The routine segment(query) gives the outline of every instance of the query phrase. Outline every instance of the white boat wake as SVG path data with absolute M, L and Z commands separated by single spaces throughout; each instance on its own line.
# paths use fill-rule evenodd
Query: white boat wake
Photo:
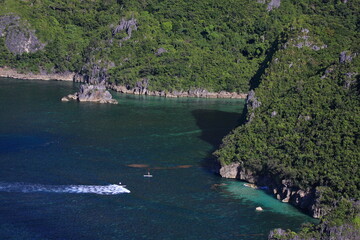
M 85 193 L 105 195 L 114 195 L 126 193 L 131 193 L 128 189 L 121 185 L 116 184 L 104 185 L 46 185 L 38 184 L 16 183 L 8 183 L 0 182 L 0 192 L 13 192 L 32 193 L 36 192 L 59 193 L 70 193 L 85 194 Z

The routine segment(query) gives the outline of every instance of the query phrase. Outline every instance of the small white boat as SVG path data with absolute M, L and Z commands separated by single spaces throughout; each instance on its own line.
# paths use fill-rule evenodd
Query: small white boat
M 126 185 L 125 185 L 120 182 L 116 185 L 118 185 L 122 187 L 126 187 Z
M 149 178 L 149 177 L 153 177 L 153 174 L 152 176 L 148 170 L 148 173 L 142 176 Z

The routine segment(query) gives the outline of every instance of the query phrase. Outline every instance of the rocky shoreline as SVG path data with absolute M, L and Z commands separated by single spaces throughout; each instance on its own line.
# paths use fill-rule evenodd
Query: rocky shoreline
M 126 87 L 125 86 L 109 84 L 108 88 L 117 92 L 128 94 L 141 95 L 156 96 L 170 98 L 190 97 L 197 98 L 217 98 L 240 99 L 246 99 L 247 95 L 248 94 L 222 91 L 218 92 L 210 92 L 205 89 L 197 89 L 185 91 L 151 91 L 145 88 L 136 87 L 132 88 Z
M 56 73 L 21 73 L 14 69 L 6 67 L 0 67 L 0 77 L 13 78 L 18 79 L 39 80 L 50 80 L 69 81 L 73 81 L 76 74 L 72 72 Z
M 126 94 L 143 95 L 164 97 L 171 98 L 189 97 L 198 98 L 212 98 L 235 99 L 246 99 L 248 94 L 244 93 L 240 93 L 223 91 L 217 92 L 210 92 L 202 88 L 198 88 L 190 90 L 184 91 L 152 91 L 148 90 L 148 81 L 139 81 L 134 87 L 112 84 L 106 83 L 106 88 L 114 91 Z M 17 79 L 40 80 L 47 80 L 70 81 L 83 83 L 87 83 L 82 75 L 74 72 L 54 73 L 21 73 L 14 69 L 6 67 L 0 67 L 0 77 L 13 78 Z M 70 96 L 69 99 L 73 99 Z
M 301 189 L 293 184 L 291 180 L 285 179 L 279 179 L 277 180 L 269 175 L 260 176 L 249 170 L 244 168 L 240 163 L 232 163 L 228 165 L 222 165 L 218 172 L 222 177 L 236 179 L 240 180 L 245 181 L 252 184 L 248 186 L 259 186 L 260 189 L 266 189 L 270 192 L 279 200 L 285 203 L 289 203 L 298 208 L 308 213 L 315 218 L 319 218 L 325 215 L 326 213 L 325 209 L 324 209 L 319 206 L 319 199 L 321 195 L 319 189 L 315 188 L 306 189 L 306 190 Z

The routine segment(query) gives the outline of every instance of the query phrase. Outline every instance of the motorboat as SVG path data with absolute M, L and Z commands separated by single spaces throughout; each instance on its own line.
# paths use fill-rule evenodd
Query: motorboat
M 153 174 L 152 176 L 148 170 L 148 173 L 142 176 L 149 178 L 149 177 L 153 177 Z
M 120 182 L 116 185 L 123 187 L 126 187 L 126 185 L 125 185 Z

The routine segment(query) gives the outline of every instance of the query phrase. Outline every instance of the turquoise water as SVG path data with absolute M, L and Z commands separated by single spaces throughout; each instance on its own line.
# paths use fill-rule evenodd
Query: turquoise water
M 171 99 L 114 94 L 119 101 L 119 105 L 105 105 L 93 103 L 61 102 L 61 97 L 76 91 L 77 85 L 67 82 L 0 79 L 0 239 L 266 239 L 269 230 L 279 227 L 296 230 L 302 223 L 313 219 L 280 202 L 263 192 L 244 187 L 242 182 L 220 178 L 208 169 L 209 158 L 220 142 L 222 137 L 239 123 L 244 102 L 239 100 Z M 149 169 L 154 178 L 143 178 Z M 265 211 L 255 212 L 256 206 L 262 206 Z M 115 186 L 120 181 L 127 187 Z

